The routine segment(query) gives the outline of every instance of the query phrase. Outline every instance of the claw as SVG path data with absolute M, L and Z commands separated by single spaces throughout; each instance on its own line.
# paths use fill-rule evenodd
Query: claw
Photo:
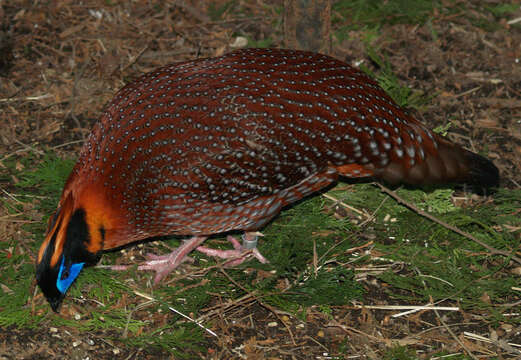
M 264 263 L 270 262 L 258 251 L 257 246 L 257 236 L 263 236 L 263 234 L 256 232 L 247 232 L 242 235 L 243 244 L 241 245 L 239 241 L 232 236 L 227 236 L 227 240 L 231 242 L 234 250 L 218 250 L 200 246 L 206 239 L 206 237 L 199 237 L 195 236 L 184 241 L 179 247 L 169 254 L 164 255 L 146 254 L 148 260 L 138 266 L 138 270 L 151 270 L 156 272 L 154 279 L 154 285 L 158 284 L 161 280 L 178 266 L 186 261 L 191 262 L 195 260 L 187 255 L 195 249 L 209 256 L 218 257 L 224 259 L 231 259 L 225 265 L 229 267 L 235 266 L 244 262 L 250 254 L 257 258 L 259 262 Z M 114 270 L 125 270 L 130 266 L 124 265 L 116 265 L 111 267 Z
M 256 246 L 257 244 L 257 236 L 263 234 L 259 233 L 250 233 L 248 232 L 242 235 L 243 242 L 242 246 L 239 241 L 232 236 L 227 236 L 227 240 L 231 243 L 235 250 L 223 250 L 213 249 L 201 246 L 200 246 L 195 249 L 209 256 L 218 257 L 224 259 L 233 259 L 225 264 L 229 267 L 236 266 L 244 262 L 251 253 L 260 263 L 267 263 L 269 262 L 259 251 Z
M 207 237 L 193 237 L 187 240 L 186 240 L 176 249 L 171 254 L 161 255 L 147 254 L 148 261 L 139 266 L 138 265 L 138 270 L 152 270 L 156 272 L 156 276 L 154 278 L 154 285 L 158 284 L 161 280 L 178 266 L 184 262 L 189 261 L 193 262 L 193 259 L 187 256 L 187 255 L 205 241 Z

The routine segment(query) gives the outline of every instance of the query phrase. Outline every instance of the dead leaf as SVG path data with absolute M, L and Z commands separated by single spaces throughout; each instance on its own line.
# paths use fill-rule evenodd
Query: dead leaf
M 265 359 L 264 354 L 264 353 L 259 347 L 257 344 L 257 341 L 255 337 L 252 337 L 246 341 L 244 345 L 244 351 L 247 359 L 258 360 Z
M 80 23 L 80 24 L 68 28 L 61 33 L 59 35 L 60 38 L 63 39 L 77 32 L 78 32 L 84 28 L 84 23 Z
M 488 304 L 491 304 L 491 299 L 489 295 L 485 292 L 480 298 L 480 300 Z
M 475 122 L 475 123 L 477 127 L 488 128 L 495 128 L 499 127 L 499 123 L 494 119 L 488 118 L 483 118 L 481 119 L 477 119 Z
M 519 275 L 517 276 L 521 275 L 521 267 L 516 267 L 512 269 L 511 272 L 512 274 L 517 275 Z
M 10 289 L 10 288 L 3 284 L 0 284 L 0 288 L 7 294 L 9 295 L 13 295 L 14 293 L 14 291 Z
M 257 275 L 255 281 L 254 279 L 254 284 L 257 284 L 266 279 L 274 276 L 271 272 L 262 270 L 257 270 Z

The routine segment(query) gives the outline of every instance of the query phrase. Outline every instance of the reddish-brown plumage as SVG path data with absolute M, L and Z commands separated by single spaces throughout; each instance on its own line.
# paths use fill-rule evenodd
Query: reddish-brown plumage
M 244 49 L 216 58 L 202 59 L 166 66 L 144 75 L 119 91 L 95 126 L 64 189 L 60 206 L 70 212 L 82 210 L 73 220 L 80 225 L 84 216 L 88 227 L 87 252 L 91 254 L 153 236 L 170 234 L 202 236 L 234 230 L 254 231 L 262 227 L 284 207 L 335 182 L 339 175 L 349 177 L 374 177 L 395 183 L 402 182 L 415 184 L 464 181 L 486 186 L 498 184 L 498 171 L 488 160 L 460 148 L 435 134 L 398 107 L 374 81 L 359 70 L 330 57 L 309 52 L 269 49 Z M 38 258 L 41 263 L 47 247 L 55 242 L 51 267 L 58 263 L 66 238 L 64 225 L 56 225 L 48 234 Z M 66 223 L 71 215 L 61 210 L 55 223 Z
M 143 238 L 165 234 L 210 234 L 234 230 L 252 230 L 260 228 L 285 206 L 336 181 L 338 176 L 357 177 L 374 176 L 393 182 L 417 183 L 467 180 L 471 165 L 466 160 L 467 152 L 439 137 L 399 108 L 372 79 L 349 65 L 324 55 L 286 50 L 245 49 L 216 58 L 203 59 L 170 65 L 144 75 L 118 92 L 95 127 L 64 190 L 64 196 L 69 192 L 105 198 L 93 201 L 106 212 L 118 215 L 113 218 L 113 236 L 107 236 L 103 249 L 111 248 Z

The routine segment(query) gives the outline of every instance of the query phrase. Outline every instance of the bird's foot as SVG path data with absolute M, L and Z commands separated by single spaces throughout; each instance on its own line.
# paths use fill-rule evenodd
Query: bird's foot
M 154 279 L 154 284 L 156 284 L 178 266 L 186 261 L 193 262 L 193 259 L 187 255 L 195 249 L 209 256 L 218 257 L 224 259 L 231 259 L 224 264 L 228 267 L 236 266 L 242 263 L 252 254 L 260 263 L 266 263 L 270 262 L 256 248 L 258 236 L 264 236 L 258 232 L 247 232 L 242 235 L 243 244 L 241 245 L 239 241 L 232 236 L 227 236 L 227 240 L 232 243 L 234 250 L 218 250 L 200 246 L 205 241 L 207 237 L 199 237 L 195 236 L 184 241 L 179 247 L 169 254 L 161 255 L 147 254 L 147 261 L 138 266 L 138 270 L 152 270 L 156 272 Z M 111 270 L 127 270 L 129 265 L 112 265 Z
M 239 241 L 232 236 L 227 236 L 227 240 L 231 242 L 235 250 L 219 250 L 200 246 L 195 249 L 209 256 L 218 257 L 224 259 L 232 259 L 224 265 L 229 267 L 236 266 L 244 262 L 250 254 L 256 258 L 262 263 L 267 263 L 269 262 L 259 251 L 256 247 L 258 236 L 264 236 L 258 232 L 247 232 L 242 235 L 243 245 L 240 244 Z
M 195 236 L 186 240 L 176 249 L 172 253 L 160 256 L 152 254 L 146 254 L 149 260 L 138 266 L 138 270 L 152 270 L 156 272 L 156 276 L 154 278 L 154 284 L 160 283 L 158 282 L 167 275 L 183 262 L 188 261 L 193 261 L 193 259 L 187 256 L 192 251 L 203 243 L 207 237 L 199 237 Z

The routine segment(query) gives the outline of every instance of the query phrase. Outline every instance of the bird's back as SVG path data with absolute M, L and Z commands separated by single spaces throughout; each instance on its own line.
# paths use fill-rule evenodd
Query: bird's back
M 433 133 L 398 107 L 371 78 L 346 64 L 327 56 L 306 52 L 269 49 L 245 49 L 216 58 L 204 59 L 166 66 L 144 75 L 118 92 L 95 127 L 69 180 L 69 188 L 80 180 L 85 187 L 96 185 L 123 215 L 126 223 L 137 235 L 131 240 L 162 234 L 209 234 L 237 229 L 247 230 L 259 228 L 277 214 L 280 208 L 330 184 L 340 175 L 350 177 L 374 176 L 388 181 L 418 184 L 429 182 L 468 181 L 470 173 L 494 172 L 489 162 L 452 144 Z M 497 168 L 495 174 L 486 175 L 481 182 L 497 182 Z M 122 245 L 118 242 L 105 246 Z

